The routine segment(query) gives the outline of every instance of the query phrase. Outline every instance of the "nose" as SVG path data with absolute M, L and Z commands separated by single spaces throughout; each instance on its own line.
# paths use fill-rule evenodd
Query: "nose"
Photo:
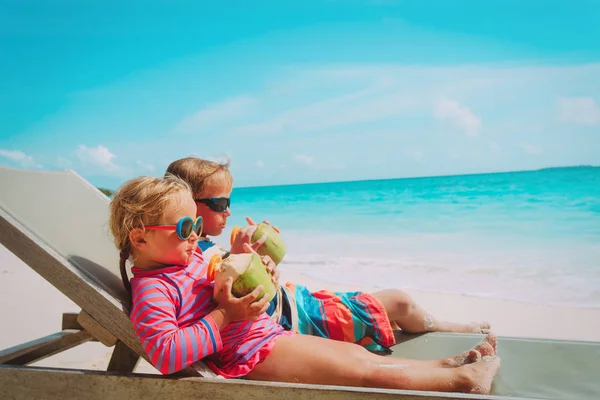
M 199 237 L 197 233 L 193 230 L 189 238 L 188 239 L 189 243 L 198 241 Z
M 227 207 L 226 209 L 226 213 L 225 211 L 226 216 L 231 216 L 231 212 L 229 207 Z

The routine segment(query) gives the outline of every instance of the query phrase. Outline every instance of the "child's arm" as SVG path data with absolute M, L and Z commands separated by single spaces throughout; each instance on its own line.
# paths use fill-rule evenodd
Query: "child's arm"
M 133 309 L 131 313 L 131 317 L 135 330 L 154 366 L 163 374 L 168 374 L 182 370 L 196 361 L 219 351 L 223 348 L 223 344 L 220 331 L 231 322 L 255 319 L 266 311 L 270 299 L 266 295 L 260 301 L 255 301 L 263 287 L 257 287 L 253 292 L 239 299 L 234 297 L 231 293 L 232 281 L 230 277 L 220 289 L 217 298 L 219 307 L 187 327 L 179 327 L 177 320 L 177 305 L 179 301 L 179 296 L 176 287 L 158 279 L 149 279 L 140 284 L 133 300 Z
M 223 346 L 220 331 L 228 322 L 222 312 L 215 310 L 193 324 L 185 327 L 178 327 L 176 305 L 179 301 L 177 289 L 157 279 L 151 279 L 136 291 L 131 317 L 136 333 L 141 340 L 144 348 L 153 364 L 162 374 L 169 374 L 182 370 L 194 362 L 221 350 Z

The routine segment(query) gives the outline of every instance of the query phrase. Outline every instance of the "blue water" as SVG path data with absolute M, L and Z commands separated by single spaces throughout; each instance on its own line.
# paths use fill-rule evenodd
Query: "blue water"
M 290 250 L 282 266 L 322 280 L 381 287 L 399 287 L 548 304 L 600 307 L 600 167 L 572 167 L 507 173 L 263 187 L 234 189 L 232 196 L 232 215 L 229 226 L 244 224 L 246 214 L 257 220 L 267 219 L 280 228 Z

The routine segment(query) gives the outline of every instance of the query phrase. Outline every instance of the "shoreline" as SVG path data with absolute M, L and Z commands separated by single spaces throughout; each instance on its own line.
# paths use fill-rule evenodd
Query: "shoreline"
M 600 310 L 600 306 L 548 303 L 536 302 L 518 299 L 493 297 L 491 296 L 481 296 L 476 294 L 447 292 L 414 288 L 406 288 L 400 286 L 396 288 L 379 286 L 380 285 L 369 285 L 363 286 L 355 284 L 338 284 L 328 279 L 319 279 L 297 271 L 290 272 L 286 271 L 284 276 L 289 276 L 296 280 L 301 284 L 306 285 L 314 285 L 318 288 L 328 289 L 335 288 L 340 291 L 356 291 L 360 290 L 370 292 L 382 291 L 389 289 L 400 289 L 406 292 L 420 294 L 424 296 L 431 295 L 438 296 L 462 297 L 476 301 L 482 300 L 485 301 L 495 301 L 519 304 L 526 306 L 535 306 L 552 307 L 587 310 Z M 300 281 L 309 283 L 304 284 Z
M 600 308 L 585 308 L 581 307 L 538 304 L 518 301 L 476 297 L 467 295 L 440 293 L 408 289 L 406 292 L 422 307 L 438 319 L 462 323 L 468 323 L 476 321 L 486 321 L 492 324 L 492 329 L 498 336 L 568 340 L 575 340 L 600 342 Z M 286 271 L 282 268 L 280 281 L 289 281 L 306 286 L 311 290 L 352 291 L 375 292 L 382 289 L 374 287 L 361 287 L 357 285 L 343 285 L 320 281 L 298 272 Z

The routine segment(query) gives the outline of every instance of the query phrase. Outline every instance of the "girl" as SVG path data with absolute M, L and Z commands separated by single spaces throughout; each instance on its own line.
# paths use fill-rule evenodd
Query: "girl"
M 118 191 L 110 205 L 110 227 L 121 254 L 122 272 L 127 258 L 133 259 L 133 278 L 130 285 L 132 300 L 131 321 L 149 357 L 157 369 L 166 374 L 179 371 L 203 359 L 213 371 L 226 378 L 244 377 L 248 379 L 319 384 L 455 392 L 490 393 L 493 378 L 499 369 L 500 361 L 496 354 L 496 340 L 491 334 L 471 350 L 447 359 L 428 361 L 393 358 L 376 355 L 358 345 L 285 331 L 265 313 L 269 300 L 266 296 L 255 302 L 261 287 L 239 300 L 231 294 L 231 279 L 219 288 L 206 279 L 207 263 L 196 249 L 202 225 L 202 218 L 196 218 L 196 207 L 190 187 L 178 178 L 168 176 L 163 179 L 143 177 L 126 182 Z M 266 257 L 262 259 L 268 268 L 275 269 L 272 261 Z

